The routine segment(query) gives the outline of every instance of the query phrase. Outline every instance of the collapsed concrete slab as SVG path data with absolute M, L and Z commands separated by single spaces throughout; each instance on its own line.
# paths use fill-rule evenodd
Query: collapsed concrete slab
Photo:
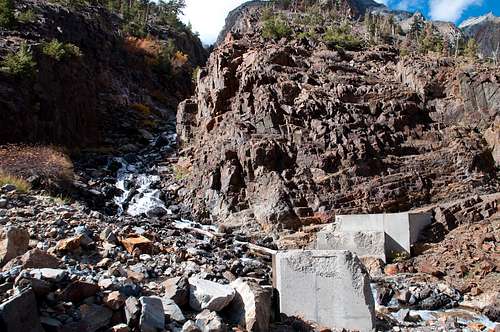
M 430 225 L 432 216 L 430 213 L 422 213 L 404 212 L 406 213 L 384 214 L 350 215 L 337 215 L 335 225 L 330 226 L 318 233 L 316 247 L 318 249 L 325 250 L 329 249 L 334 250 L 343 249 L 352 251 L 362 257 L 370 256 L 379 258 L 386 262 L 386 257 L 391 257 L 402 254 L 407 255 L 411 255 L 411 247 L 418 239 L 420 234 L 424 228 Z
M 318 250 L 292 250 L 278 253 L 273 257 L 273 277 L 274 285 L 279 294 L 279 303 L 280 311 L 286 315 L 299 317 L 307 321 L 312 321 L 329 328 L 342 328 L 361 331 L 372 331 L 374 327 L 375 316 L 374 303 L 370 288 L 369 278 L 357 256 L 348 251 Z

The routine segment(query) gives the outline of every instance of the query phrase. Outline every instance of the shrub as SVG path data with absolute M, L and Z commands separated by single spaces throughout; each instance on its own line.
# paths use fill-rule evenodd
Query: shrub
M 262 36 L 267 39 L 274 39 L 289 38 L 293 32 L 286 20 L 279 16 L 275 16 L 271 18 L 264 21 L 262 31 Z
M 26 180 L 33 176 L 38 178 L 40 186 L 51 188 L 59 187 L 67 184 L 72 181 L 74 176 L 73 169 L 73 165 L 69 158 L 62 152 L 55 148 L 47 146 L 8 145 L 0 147 L 0 173 L 15 179 L 20 179 L 20 183 L 23 184 L 22 179 Z
M 27 44 L 22 44 L 20 48 L 16 53 L 12 53 L 6 56 L 2 63 L 2 71 L 15 76 L 32 76 L 36 68 L 36 63 L 33 58 L 33 55 Z
M 332 47 L 339 48 L 349 50 L 355 50 L 361 48 L 362 44 L 363 44 L 362 40 L 354 36 L 351 32 L 349 28 L 344 26 L 345 27 L 330 27 L 327 31 L 323 37 L 323 41 L 334 46 Z
M 476 40 L 473 38 L 472 38 L 468 40 L 464 50 L 464 55 L 469 58 L 474 59 L 477 57 L 478 47 Z
M 167 44 L 161 47 L 155 60 L 153 64 L 154 66 L 154 70 L 159 73 L 164 74 L 168 76 L 172 76 L 172 61 L 177 52 L 175 45 L 172 40 L 169 40 Z
M 66 53 L 64 48 L 64 44 L 56 39 L 51 40 L 53 41 L 43 43 L 42 48 L 42 52 L 46 55 L 58 61 L 59 61 L 64 57 Z
M 32 23 L 36 22 L 37 18 L 37 14 L 32 9 L 28 9 L 28 10 L 21 12 L 17 15 L 17 20 L 22 23 Z
M 14 5 L 13 0 L 0 0 L 0 26 L 5 28 L 9 28 L 13 26 L 15 22 L 14 9 Z
M 66 58 L 79 57 L 82 55 L 79 47 L 73 44 L 69 43 L 65 44 L 61 42 L 55 39 L 49 42 L 45 42 L 42 46 L 42 52 L 46 55 L 58 61 Z
M 15 186 L 18 192 L 24 193 L 30 190 L 31 189 L 29 183 L 23 179 L 12 175 L 10 175 L 2 171 L 0 171 L 0 187 L 1 187 L 8 184 L 13 185 Z
M 141 114 L 144 116 L 149 116 L 151 113 L 151 111 L 149 107 L 143 104 L 137 103 L 131 105 L 131 109 L 132 109 Z
M 198 78 L 199 73 L 201 69 L 199 66 L 196 66 L 193 71 L 192 74 L 192 81 L 196 83 Z
M 64 46 L 65 51 L 67 56 L 70 57 L 77 58 L 83 56 L 83 55 L 79 47 L 78 46 L 71 43 L 66 43 Z

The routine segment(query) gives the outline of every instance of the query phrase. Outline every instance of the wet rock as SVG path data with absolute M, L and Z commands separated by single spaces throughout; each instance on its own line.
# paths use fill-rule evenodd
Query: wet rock
M 235 295 L 235 291 L 231 286 L 219 284 L 214 282 L 192 277 L 194 278 L 189 278 L 190 294 L 189 303 L 192 309 L 199 311 L 206 309 L 210 311 L 220 311 L 226 307 L 233 299 Z
M 94 332 L 102 328 L 109 326 L 113 314 L 111 310 L 105 307 L 93 304 L 91 305 L 83 304 L 79 308 L 81 314 L 82 320 L 86 327 L 86 331 L 90 332 Z
M 161 284 L 164 288 L 165 292 L 165 297 L 173 300 L 178 306 L 182 307 L 186 306 L 189 302 L 189 283 L 187 278 L 181 277 L 175 277 L 166 280 Z
M 153 297 L 140 297 L 139 301 L 141 305 L 141 313 L 139 322 L 140 332 L 155 332 L 163 330 L 165 326 L 165 318 L 163 306 L 161 299 Z
M 8 203 L 8 200 L 4 198 L 0 198 L 0 208 L 2 208 L 2 209 L 7 207 Z
M 483 313 L 486 317 L 488 317 L 491 321 L 495 322 L 500 323 L 500 303 L 499 303 L 495 305 L 490 305 L 484 308 Z
M 206 309 L 199 313 L 196 317 L 196 324 L 202 332 L 223 332 L 227 331 L 227 327 L 224 323 L 221 318 L 216 312 L 212 312 Z
M 226 310 L 230 317 L 231 322 L 246 329 L 247 331 L 264 332 L 269 330 L 272 302 L 271 304 L 272 290 L 270 287 L 266 288 L 261 287 L 255 280 L 249 279 L 239 278 L 232 282 L 231 286 L 235 289 L 236 293 L 234 299 Z
M 27 289 L 16 295 L 0 305 L 0 327 L 2 327 L 2 332 L 19 332 L 23 331 L 36 332 L 43 332 L 38 312 L 37 304 L 34 293 L 31 289 Z
M 0 267 L 4 265 L 12 259 L 20 255 L 22 255 L 28 250 L 29 242 L 30 237 L 27 231 L 16 227 L 8 227 L 0 230 Z

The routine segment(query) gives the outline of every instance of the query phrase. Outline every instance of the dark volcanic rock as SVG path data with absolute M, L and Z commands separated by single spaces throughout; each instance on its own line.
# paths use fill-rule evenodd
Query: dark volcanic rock
M 205 62 L 207 54 L 198 38 L 186 30 L 175 31 L 167 26 L 160 27 L 153 24 L 149 29 L 151 38 L 162 38 L 164 44 L 169 39 L 173 41 L 177 49 L 188 56 L 188 64 L 175 69 L 168 80 L 166 74 L 157 72 L 151 68 L 150 50 L 144 44 L 155 44 L 150 40 L 137 39 L 126 37 L 121 29 L 122 21 L 118 16 L 99 6 L 83 6 L 75 11 L 46 1 L 24 0 L 15 2 L 18 11 L 32 10 L 37 16 L 36 22 L 17 24 L 13 30 L 5 30 L 0 37 L 1 58 L 9 53 L 16 52 L 23 43 L 29 46 L 36 64 L 36 70 L 32 75 L 12 76 L 0 71 L 0 144 L 21 142 L 52 143 L 68 146 L 87 146 L 91 144 L 102 144 L 112 130 L 116 132 L 120 127 L 115 120 L 119 117 L 119 122 L 123 122 L 124 110 L 137 103 L 164 109 L 176 107 L 177 103 L 192 92 L 192 68 Z M 57 59 L 44 53 L 41 44 L 54 40 L 78 46 L 82 56 Z M 128 134 L 136 132 L 136 128 L 128 128 Z
M 243 35 L 229 34 L 225 43 L 216 48 L 210 58 L 207 68 L 201 71 L 195 97 L 180 105 L 178 113 L 178 131 L 181 144 L 189 154 L 179 163 L 189 171 L 185 201 L 191 204 L 200 217 L 212 216 L 222 221 L 232 214 L 243 211 L 261 224 L 292 228 L 305 222 L 303 211 L 310 211 L 309 215 L 332 210 L 336 213 L 400 211 L 445 199 L 457 198 L 472 192 L 492 192 L 498 184 L 490 151 L 481 134 L 500 112 L 497 94 L 492 93 L 499 85 L 499 71 L 477 66 L 463 70 L 454 59 L 415 56 L 399 59 L 398 50 L 388 46 L 379 46 L 354 52 L 335 51 L 322 44 L 314 47 L 302 40 L 269 42 L 250 32 Z M 254 12 L 241 16 L 240 21 L 255 20 L 258 16 Z

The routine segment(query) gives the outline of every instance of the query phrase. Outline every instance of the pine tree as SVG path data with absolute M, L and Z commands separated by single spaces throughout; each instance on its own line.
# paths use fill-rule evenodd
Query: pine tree
M 467 57 L 474 59 L 477 57 L 478 47 L 476 40 L 474 38 L 470 38 L 467 43 L 465 47 L 464 54 Z

